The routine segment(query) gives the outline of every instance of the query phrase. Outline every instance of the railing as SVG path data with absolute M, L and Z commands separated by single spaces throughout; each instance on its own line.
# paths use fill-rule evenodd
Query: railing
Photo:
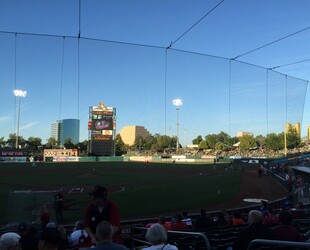
M 292 248 L 297 249 L 295 248 L 302 249 L 310 249 L 310 242 L 296 242 L 284 241 L 272 240 L 254 239 L 256 240 L 252 240 L 248 246 L 247 250 L 255 249 L 259 246 L 264 247 L 270 246 L 275 247 L 285 247 L 285 249 Z
M 205 234 L 200 232 L 196 232 L 178 231 L 169 231 L 167 232 L 168 238 L 168 243 L 174 244 L 172 243 L 176 242 L 178 244 L 182 245 L 182 238 L 184 241 L 184 243 L 190 243 L 195 246 L 195 241 L 198 242 L 199 240 L 199 244 L 201 248 L 202 249 L 211 250 L 210 244 Z M 132 238 L 133 244 L 134 247 L 136 243 L 140 244 L 149 245 L 151 244 L 140 237 L 144 236 L 148 228 L 144 227 L 134 227 L 133 230 L 135 231 L 137 230 L 141 232 L 138 234 L 134 234 Z M 175 236 L 180 236 L 180 238 L 176 238 Z M 188 238 L 193 237 L 190 239 Z

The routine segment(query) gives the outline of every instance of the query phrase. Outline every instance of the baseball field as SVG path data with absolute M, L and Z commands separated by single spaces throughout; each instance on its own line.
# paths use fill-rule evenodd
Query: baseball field
M 64 211 L 63 211 L 65 223 L 71 223 L 82 218 L 85 207 L 91 199 L 90 193 L 94 185 L 103 185 L 107 187 L 109 192 L 108 197 L 119 205 L 122 219 L 143 218 L 156 216 L 161 214 L 169 215 L 178 211 L 199 211 L 201 207 L 213 209 L 222 208 L 226 206 L 236 206 L 243 205 L 242 198 L 254 198 L 274 199 L 286 193 L 267 176 L 259 179 L 254 168 L 249 167 L 243 172 L 238 169 L 227 169 L 228 164 L 205 164 L 146 163 L 132 162 L 104 162 L 50 163 L 38 162 L 35 167 L 31 167 L 31 163 L 0 163 L 0 197 L 1 201 L 0 212 L 0 224 L 15 223 L 22 220 L 33 221 L 38 218 L 39 210 L 42 204 L 46 205 L 53 216 L 53 194 L 57 191 L 61 191 L 65 199 Z

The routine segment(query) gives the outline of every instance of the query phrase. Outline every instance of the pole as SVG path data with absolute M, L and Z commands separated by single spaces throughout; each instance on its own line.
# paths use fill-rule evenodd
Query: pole
M 176 108 L 177 117 L 177 121 L 176 125 L 177 129 L 176 138 L 177 142 L 176 143 L 176 152 L 178 152 L 179 146 L 179 139 L 178 141 L 179 135 L 179 115 L 178 114 L 179 108 Z
M 19 130 L 20 115 L 20 101 L 21 97 L 19 95 L 18 100 L 18 116 L 17 125 L 16 138 L 16 142 L 15 146 L 16 150 L 18 148 L 18 144 Z
M 287 125 L 285 125 L 284 134 L 284 151 L 285 149 L 284 153 L 285 151 L 285 157 L 287 157 Z

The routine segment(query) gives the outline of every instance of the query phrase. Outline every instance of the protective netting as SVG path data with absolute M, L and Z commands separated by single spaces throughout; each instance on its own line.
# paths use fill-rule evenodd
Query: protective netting
M 36 225 L 40 225 L 40 210 L 42 205 L 45 205 L 51 216 L 51 221 L 55 222 L 54 205 L 54 197 L 55 191 L 27 191 L 18 191 L 10 192 L 8 196 L 8 205 L 7 224 L 17 224 L 22 221 L 25 221 L 30 224 L 32 223 Z
M 296 124 L 298 122 L 302 123 L 304 106 L 307 87 L 307 81 L 284 75 L 268 69 L 228 59 L 180 50 L 157 47 L 81 39 L 78 48 L 76 39 L 66 39 L 64 44 L 62 38 L 54 38 L 18 35 L 16 78 L 18 83 L 22 81 L 29 94 L 29 105 L 22 113 L 23 123 L 34 121 L 32 125 L 38 133 L 50 135 L 50 124 L 59 118 L 77 118 L 81 119 L 80 141 L 87 139 L 87 126 L 88 108 L 102 101 L 108 106 L 116 108 L 117 124 L 117 133 L 125 126 L 132 125 L 143 126 L 152 134 L 176 136 L 176 109 L 172 104 L 172 99 L 179 98 L 184 101 L 179 110 L 179 137 L 181 145 L 190 144 L 193 139 L 200 135 L 204 136 L 223 131 L 234 137 L 239 131 L 251 132 L 255 135 L 283 132 L 286 123 Z M 5 105 L 10 106 L 5 112 L 15 113 L 11 91 L 0 93 Z M 8 70 L 4 84 L 3 89 L 13 89 L 14 72 Z M 14 56 L 14 46 L 8 47 L 0 46 L 0 50 L 10 50 Z M 44 90 L 38 95 L 30 95 L 37 92 L 39 84 Z M 0 39 L 7 40 L 9 35 L 1 35 Z M 48 114 L 44 124 L 39 120 Z M 8 55 L 2 59 L 12 62 Z M 41 44 L 40 48 L 32 45 L 37 43 Z M 13 43 L 15 36 L 10 36 Z

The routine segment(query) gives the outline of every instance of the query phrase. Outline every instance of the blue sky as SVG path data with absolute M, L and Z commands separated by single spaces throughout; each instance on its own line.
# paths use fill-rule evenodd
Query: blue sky
M 265 69 L 310 58 L 310 29 L 237 59 L 248 64 L 228 60 L 246 52 L 310 26 L 310 1 L 273 0 L 267 1 L 225 0 L 212 12 L 175 43 L 181 35 L 221 1 L 159 0 L 138 1 L 104 0 L 91 1 L 81 0 L 81 14 L 79 18 L 78 0 L 33 1 L 29 0 L 0 0 L 0 64 L 0 99 L 2 108 L 0 112 L 0 138 L 16 132 L 16 100 L 13 94 L 14 88 L 28 90 L 28 95 L 21 102 L 20 134 L 25 138 L 32 136 L 42 137 L 44 144 L 50 136 L 50 124 L 59 119 L 79 118 L 81 122 L 80 140 L 88 139 L 87 122 L 89 106 L 95 106 L 101 101 L 117 110 L 117 132 L 125 125 L 143 125 L 153 134 L 157 133 L 171 135 L 176 135 L 176 112 L 171 99 L 182 98 L 183 104 L 179 111 L 179 131 L 181 144 L 189 144 L 196 136 L 225 131 L 234 137 L 238 131 L 251 131 L 256 135 L 282 131 L 286 121 L 293 123 L 302 120 L 303 136 L 309 123 L 309 93 L 305 93 L 310 75 L 310 62 L 278 68 L 276 72 Z M 116 43 L 79 39 L 79 75 L 78 70 L 78 32 L 80 28 L 81 37 L 122 42 Z M 131 43 L 158 46 L 163 48 L 130 45 L 124 43 Z M 58 35 L 59 37 L 28 35 L 24 33 Z M 177 51 L 184 50 L 213 56 L 205 56 Z M 171 50 L 164 50 L 172 43 Z

